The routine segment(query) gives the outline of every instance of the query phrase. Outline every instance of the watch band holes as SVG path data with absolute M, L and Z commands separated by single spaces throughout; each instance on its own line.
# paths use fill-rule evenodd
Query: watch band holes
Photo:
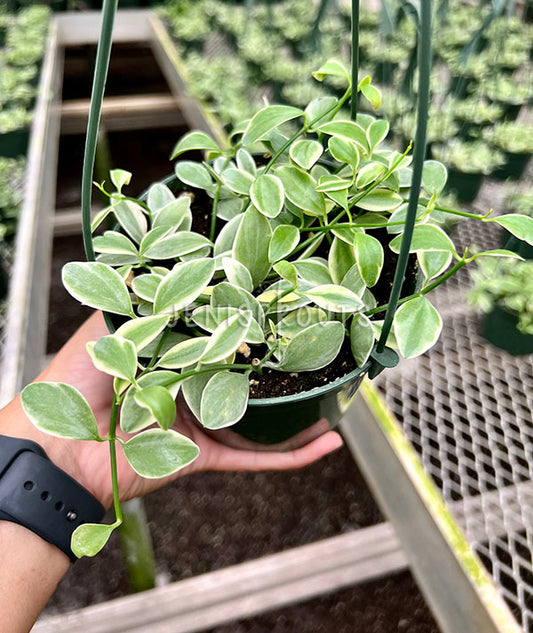
M 31 481 L 26 481 L 23 486 L 25 490 L 29 491 L 33 489 L 34 487 L 34 483 Z
M 55 504 L 55 510 L 59 512 L 63 510 L 65 506 L 63 502 L 59 501 Z
M 43 491 L 41 494 L 41 500 L 46 501 L 48 501 L 51 497 L 51 496 L 50 492 L 46 491 Z

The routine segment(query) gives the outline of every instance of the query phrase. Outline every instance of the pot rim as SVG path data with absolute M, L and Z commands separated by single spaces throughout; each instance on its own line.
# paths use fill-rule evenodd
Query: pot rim
M 335 390 L 356 378 L 367 372 L 367 368 L 357 368 L 344 376 L 336 379 L 322 386 L 316 387 L 306 391 L 288 395 L 268 398 L 250 398 L 248 401 L 248 407 L 264 407 L 292 403 L 310 399 L 317 396 L 321 396 Z

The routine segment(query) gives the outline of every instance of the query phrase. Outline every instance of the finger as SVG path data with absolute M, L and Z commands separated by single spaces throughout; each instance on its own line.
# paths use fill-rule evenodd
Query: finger
M 330 431 L 301 448 L 286 452 L 275 452 L 247 451 L 231 449 L 220 450 L 208 466 L 208 469 L 224 471 L 274 471 L 300 468 L 310 464 L 342 446 L 343 440 L 337 432 Z

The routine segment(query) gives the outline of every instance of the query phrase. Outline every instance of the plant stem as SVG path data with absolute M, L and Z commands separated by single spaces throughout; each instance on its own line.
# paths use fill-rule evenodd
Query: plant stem
M 351 43 L 352 47 L 351 56 L 351 78 L 352 84 L 351 107 L 351 118 L 354 122 L 356 120 L 358 105 L 358 85 L 359 63 L 359 0 L 352 0 L 351 7 Z
M 383 351 L 392 325 L 404 280 L 408 262 L 411 242 L 415 224 L 426 146 L 426 136 L 428 116 L 429 90 L 431 67 L 431 34 L 432 0 L 425 0 L 420 7 L 421 17 L 419 55 L 418 65 L 419 71 L 419 84 L 417 110 L 417 126 L 414 153 L 412 182 L 404 231 L 393 283 L 381 333 L 377 346 L 378 353 Z
M 91 222 L 91 192 L 101 110 L 111 51 L 113 26 L 118 0 L 104 0 L 102 12 L 102 22 L 99 42 L 98 46 L 88 122 L 83 165 L 81 196 L 81 203 L 84 247 L 87 260 L 94 261 L 95 257 L 90 226 Z

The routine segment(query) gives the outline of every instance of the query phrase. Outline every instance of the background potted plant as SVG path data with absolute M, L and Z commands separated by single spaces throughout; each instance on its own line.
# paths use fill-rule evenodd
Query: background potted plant
M 459 140 L 454 140 L 442 145 L 433 147 L 432 152 L 434 157 L 448 165 L 449 174 L 448 189 L 455 194 L 458 200 L 465 203 L 472 202 L 476 197 L 481 187 L 484 176 L 491 174 L 495 169 L 505 163 L 503 154 L 482 141 L 467 142 Z
M 494 345 L 514 355 L 533 354 L 533 261 L 491 261 L 485 260 L 479 262 L 478 267 L 473 273 L 475 288 L 469 294 L 469 301 L 486 313 L 481 326 L 481 332 L 484 338 Z
M 517 180 L 522 177 L 533 152 L 533 136 L 531 133 L 531 126 L 524 123 L 516 122 L 502 122 L 485 131 L 484 136 L 485 140 L 502 152 L 505 159 L 505 164 L 498 168 L 494 173 L 495 178 Z

